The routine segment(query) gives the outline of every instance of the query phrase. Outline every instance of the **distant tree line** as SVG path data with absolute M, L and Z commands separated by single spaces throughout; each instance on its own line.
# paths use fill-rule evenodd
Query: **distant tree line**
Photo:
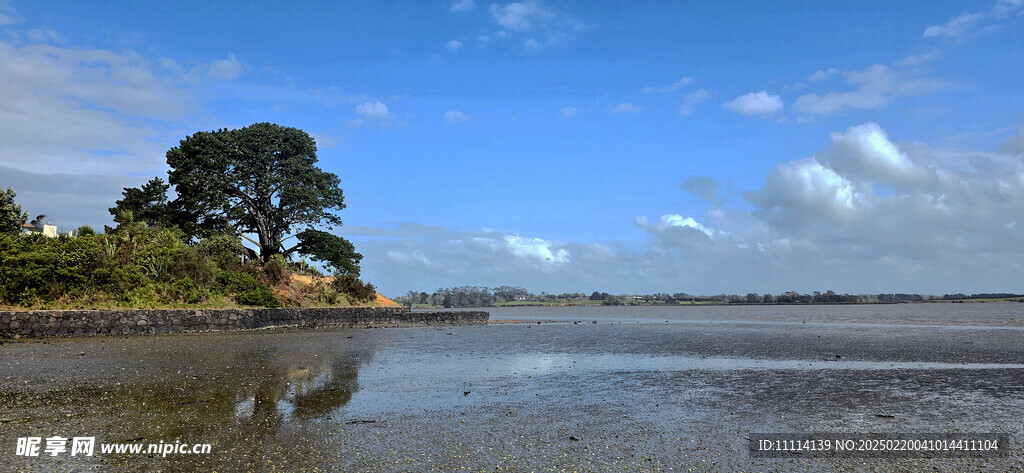
M 941 297 L 942 300 L 964 300 L 987 299 L 1018 298 L 1024 297 L 1024 294 L 1000 293 L 984 293 L 967 295 L 960 293 L 954 294 L 946 294 Z
M 868 294 L 839 294 L 832 290 L 823 292 L 815 291 L 809 294 L 789 291 L 778 294 L 763 294 L 749 293 L 745 295 L 727 294 L 697 296 L 685 293 L 617 294 L 595 291 L 588 295 L 581 293 L 550 294 L 546 292 L 535 294 L 519 286 L 503 286 L 491 288 L 480 286 L 461 286 L 449 288 L 440 288 L 432 292 L 412 291 L 393 299 L 401 304 L 446 307 L 485 307 L 499 305 L 532 304 L 658 305 L 707 304 L 835 304 L 924 302 L 930 300 L 982 299 L 997 298 L 1024 297 L 1005 293 L 964 295 L 960 294 L 947 294 L 941 297 L 916 294 L 894 293 Z

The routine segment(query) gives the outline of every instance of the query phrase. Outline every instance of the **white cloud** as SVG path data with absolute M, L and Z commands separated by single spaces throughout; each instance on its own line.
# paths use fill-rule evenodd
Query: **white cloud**
M 460 111 L 448 111 L 444 113 L 445 122 L 450 123 L 464 123 L 472 118 Z
M 476 5 L 474 0 L 461 0 L 451 4 L 450 11 L 455 12 L 465 12 L 474 9 Z
M 459 50 L 462 46 L 462 42 L 461 42 L 457 40 L 453 40 L 446 43 L 445 44 L 445 48 L 451 51 L 455 51 Z
M 536 51 L 546 47 L 558 45 L 571 38 L 573 34 L 584 29 L 583 25 L 572 17 L 546 6 L 535 0 L 520 2 L 515 2 L 503 5 L 491 4 L 489 10 L 492 18 L 501 29 L 492 35 L 501 40 L 509 38 L 515 35 L 530 35 L 521 42 L 527 50 Z
M 760 205 L 777 224 L 786 224 L 798 225 L 806 219 L 837 221 L 849 221 L 853 216 L 855 211 L 862 206 L 863 196 L 852 182 L 812 158 L 809 158 L 777 165 L 767 177 L 764 189 L 751 200 Z
M 240 76 L 244 70 L 244 66 L 236 59 L 234 55 L 230 55 L 225 59 L 216 60 L 209 64 L 207 68 L 209 77 L 220 80 L 232 80 Z
M 929 183 L 935 179 L 934 173 L 915 163 L 890 140 L 884 130 L 876 123 L 870 122 L 849 128 L 845 133 L 831 133 L 831 150 L 817 157 L 818 161 L 839 173 L 854 179 L 900 186 L 914 186 Z
M 704 89 L 700 89 L 690 93 L 684 97 L 684 101 L 680 108 L 679 113 L 682 115 L 691 115 L 693 106 L 703 101 L 711 98 L 711 93 Z
M 544 264 L 564 264 L 569 263 L 570 259 L 569 251 L 563 248 L 555 248 L 559 243 L 547 241 L 539 238 L 525 238 L 518 235 L 506 235 L 504 238 L 506 249 L 513 255 L 520 258 L 531 259 L 535 260 Z
M 999 21 L 1003 21 L 1012 16 L 1024 14 L 1024 3 L 1019 0 L 998 0 L 991 7 L 977 12 L 965 12 L 953 17 L 946 23 L 942 25 L 934 25 L 925 29 L 923 38 L 940 38 L 959 42 L 964 40 L 977 31 L 983 31 L 992 27 Z M 982 27 L 986 23 L 990 23 L 988 27 Z
M 943 285 L 968 284 L 964 278 L 980 278 L 997 285 L 998 278 L 990 275 L 1024 265 L 1024 254 L 1012 243 L 1021 236 L 1014 219 L 1024 207 L 1024 163 L 1004 155 L 939 150 L 917 142 L 904 149 L 892 143 L 878 124 L 866 123 L 832 135 L 832 148 L 816 157 L 780 164 L 770 173 L 762 190 L 747 195 L 759 209 L 754 214 L 768 222 L 771 239 L 806 242 L 809 251 L 825 256 L 837 266 L 857 260 L 877 263 L 898 260 L 922 269 L 917 275 L 935 286 L 944 277 Z M 894 186 L 887 192 L 878 192 L 878 186 Z M 757 244 L 769 245 L 763 238 Z
M 196 94 L 197 85 L 233 78 L 236 74 L 223 74 L 224 66 L 219 60 L 185 69 L 170 58 L 150 58 L 131 50 L 115 51 L 49 44 L 60 40 L 60 34 L 43 28 L 14 43 L 0 41 L 0 123 L 5 124 L 0 129 L 0 164 L 32 172 L 53 172 L 104 174 L 154 174 L 164 167 L 163 157 L 168 143 L 181 138 L 181 130 L 174 129 L 172 124 L 192 118 L 202 105 L 203 98 Z M 0 3 L 0 16 L 16 18 L 16 12 L 5 3 Z M 225 60 L 244 68 L 235 58 Z
M 490 12 L 495 21 L 505 29 L 518 32 L 524 32 L 530 30 L 536 22 L 545 20 L 554 16 L 554 13 L 542 7 L 539 2 L 533 1 L 511 3 L 503 6 L 495 4 L 490 5 Z
M 653 93 L 667 93 L 672 92 L 692 83 L 696 80 L 692 77 L 684 77 L 676 82 L 667 86 L 658 89 L 654 89 L 650 87 L 644 87 L 642 91 L 646 94 Z
M 819 70 L 814 73 L 809 79 L 810 82 L 815 82 L 820 81 L 837 74 L 841 72 L 835 68 L 830 68 L 826 70 Z
M 895 63 L 897 66 L 910 67 L 919 65 L 936 59 L 942 56 L 941 50 L 933 49 L 921 55 L 910 55 L 900 60 Z
M 578 112 L 576 108 L 571 106 L 567 106 L 562 108 L 559 112 L 564 118 L 569 119 L 574 118 Z
M 384 122 L 395 119 L 396 115 L 392 114 L 389 110 L 387 105 L 379 101 L 372 102 L 366 102 L 355 107 L 355 112 L 359 115 L 361 120 L 374 120 L 380 122 Z
M 926 38 L 940 37 L 950 39 L 960 39 L 970 31 L 973 26 L 983 19 L 985 15 L 979 12 L 977 13 L 964 13 L 953 18 L 944 25 L 937 25 L 928 27 L 924 32 L 923 37 Z
M 56 43 L 61 41 L 61 36 L 54 30 L 47 28 L 34 28 L 26 31 L 26 37 L 33 42 L 43 42 Z
M 755 115 L 766 116 L 781 112 L 783 109 L 783 102 L 778 95 L 770 95 L 765 91 L 759 91 L 746 94 L 738 97 L 732 101 L 725 103 L 723 107 L 745 115 Z
M 639 107 L 632 104 L 632 103 L 627 102 L 617 105 L 612 111 L 613 113 L 620 114 L 632 114 L 640 112 L 642 109 Z
M 18 16 L 14 8 L 10 4 L 9 0 L 0 0 L 0 26 L 6 26 L 16 24 L 21 22 L 22 18 Z
M 385 254 L 389 260 L 400 263 L 417 263 L 426 266 L 432 265 L 430 259 L 419 250 L 414 250 L 410 253 L 406 253 L 399 251 L 390 250 Z
M 793 103 L 792 110 L 802 114 L 831 114 L 847 108 L 864 109 L 873 109 L 883 107 L 899 96 L 923 93 L 942 87 L 946 84 L 936 80 L 905 77 L 880 64 L 875 64 L 861 71 L 843 72 L 844 80 L 855 90 L 843 92 L 829 92 L 824 95 L 814 93 L 801 96 Z
M 700 232 L 709 238 L 714 238 L 714 232 L 713 230 L 698 222 L 693 217 L 684 217 L 678 214 L 662 215 L 657 223 L 650 224 L 645 216 L 635 217 L 635 224 L 654 233 L 662 233 L 669 229 L 678 228 L 689 228 Z

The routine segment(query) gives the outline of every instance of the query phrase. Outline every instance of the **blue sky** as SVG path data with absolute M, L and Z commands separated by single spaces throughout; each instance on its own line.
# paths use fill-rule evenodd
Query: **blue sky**
M 0 0 L 0 185 L 14 187 L 29 212 L 48 214 L 62 226 L 103 225 L 121 188 L 165 174 L 164 152 L 190 133 L 267 121 L 303 129 L 317 139 L 322 168 L 340 175 L 348 204 L 339 233 L 354 241 L 365 257 L 363 274 L 388 295 L 447 286 L 519 284 L 536 291 L 735 293 L 797 291 L 882 292 L 1021 291 L 1021 218 L 1024 202 L 1021 75 L 1024 71 L 1024 6 L 1020 0 L 961 2 L 482 2 L 80 2 Z

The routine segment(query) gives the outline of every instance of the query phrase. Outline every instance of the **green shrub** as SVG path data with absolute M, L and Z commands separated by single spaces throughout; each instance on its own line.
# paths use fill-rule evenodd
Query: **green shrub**
M 224 271 L 220 275 L 216 284 L 216 288 L 223 294 L 228 295 L 233 294 L 236 302 L 243 305 L 248 305 L 270 307 L 275 307 L 278 305 L 276 300 L 268 287 L 259 281 L 250 273 L 238 271 Z
M 174 300 L 184 302 L 190 304 L 195 304 L 203 301 L 205 295 L 194 283 L 192 279 L 188 277 L 184 277 L 171 284 L 170 289 L 170 295 Z
M 214 261 L 220 269 L 229 270 L 236 270 L 242 265 L 241 256 L 245 253 L 245 249 L 240 239 L 234 235 L 224 234 L 217 234 L 202 240 L 196 246 L 196 250 L 202 255 Z
M 365 283 L 355 276 L 350 274 L 345 275 L 339 275 L 334 278 L 332 285 L 339 293 L 344 294 L 356 301 L 361 302 L 368 302 L 376 298 L 376 294 L 375 287 L 371 284 Z

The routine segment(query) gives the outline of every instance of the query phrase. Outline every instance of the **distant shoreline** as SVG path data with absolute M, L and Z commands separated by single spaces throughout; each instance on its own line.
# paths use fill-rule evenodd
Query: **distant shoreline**
M 630 303 L 618 305 L 611 305 L 587 303 L 549 303 L 539 302 L 517 303 L 504 303 L 485 306 L 470 306 L 450 307 L 449 309 L 509 308 L 528 307 L 688 307 L 711 306 L 835 306 L 917 304 L 946 303 L 946 304 L 963 303 L 979 304 L 984 303 L 1024 303 L 1024 298 L 1010 298 L 1008 299 L 995 299 L 989 300 L 985 299 L 973 300 L 968 299 L 948 300 L 903 301 L 893 302 L 884 301 L 856 302 L 791 302 L 755 303 L 703 302 L 681 303 Z M 414 304 L 411 309 L 426 310 L 447 309 L 443 306 Z

